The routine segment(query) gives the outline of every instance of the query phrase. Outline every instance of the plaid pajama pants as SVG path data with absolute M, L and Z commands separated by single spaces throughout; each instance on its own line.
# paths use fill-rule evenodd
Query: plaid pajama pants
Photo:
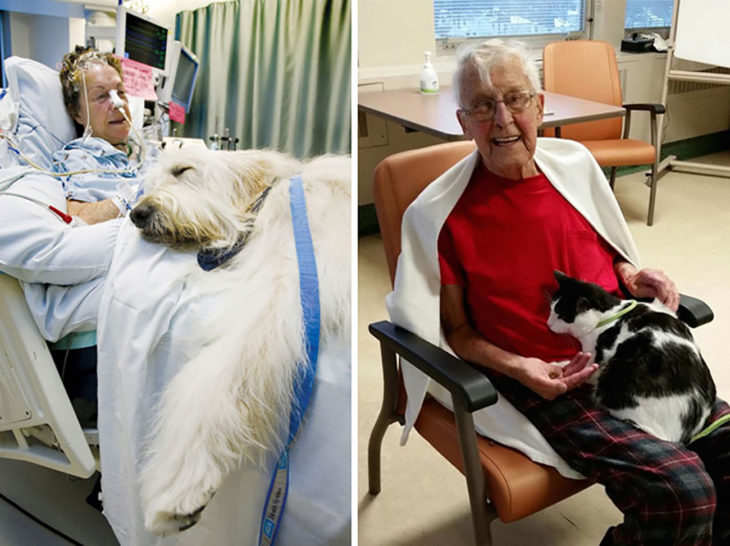
M 501 394 L 526 416 L 541 432 L 552 446 L 574 469 L 604 485 L 607 494 L 624 515 L 624 522 L 608 531 L 604 544 L 649 545 L 665 546 L 674 545 L 692 546 L 730 544 L 730 423 L 721 426 L 712 433 L 688 446 L 659 440 L 612 416 L 595 405 L 591 393 L 591 387 L 585 386 L 569 392 L 549 402 L 512 379 L 488 374 Z M 728 404 L 718 399 L 707 424 L 730 411 Z

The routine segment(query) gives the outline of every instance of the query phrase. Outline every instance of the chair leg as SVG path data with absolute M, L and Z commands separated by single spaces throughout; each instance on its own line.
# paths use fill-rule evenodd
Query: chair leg
M 650 197 L 649 204 L 647 222 L 648 227 L 653 225 L 655 205 L 657 186 L 658 179 L 657 172 L 657 167 L 655 162 L 651 167 Z
M 650 196 L 647 220 L 647 225 L 652 227 L 653 223 L 657 186 L 659 175 L 658 167 L 660 158 L 660 144 L 658 140 L 658 129 L 655 111 L 651 111 L 651 119 L 650 123 L 651 129 L 651 143 L 654 148 L 654 160 L 651 166 L 651 173 Z
M 383 437 L 388 427 L 398 420 L 396 413 L 398 394 L 398 370 L 395 352 L 381 343 L 381 355 L 384 383 L 384 392 L 382 406 L 370 436 L 368 448 L 368 461 L 369 493 L 376 496 L 381 490 L 381 460 L 380 456 Z
M 463 407 L 458 400 L 453 399 L 454 413 L 458 431 L 462 458 L 470 502 L 473 527 L 475 536 L 475 542 L 477 546 L 491 546 L 492 542 L 490 527 L 490 521 L 496 517 L 496 513 L 492 507 L 487 505 L 487 495 L 484 476 L 478 451 L 476 435 L 472 414 Z
M 609 182 L 610 187 L 612 191 L 614 190 L 617 167 L 612 167 L 611 170 Z

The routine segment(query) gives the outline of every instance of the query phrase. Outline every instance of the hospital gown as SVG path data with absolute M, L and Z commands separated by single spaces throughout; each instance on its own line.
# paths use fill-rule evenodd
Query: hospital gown
M 93 137 L 75 139 L 53 155 L 53 170 L 59 173 L 78 173 L 61 178 L 68 199 L 89 202 L 94 202 L 114 197 L 117 193 L 117 186 L 122 180 L 132 186 L 140 186 L 143 182 L 144 173 L 154 160 L 154 154 L 150 153 L 155 148 L 150 148 L 147 159 L 143 165 L 139 166 L 130 162 L 125 151 L 115 148 L 105 140 Z M 78 172 L 90 170 L 104 172 Z

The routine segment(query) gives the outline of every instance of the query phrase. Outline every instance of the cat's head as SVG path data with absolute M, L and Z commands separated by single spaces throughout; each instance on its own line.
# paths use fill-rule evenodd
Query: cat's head
M 550 307 L 550 315 L 548 319 L 548 327 L 555 333 L 567 333 L 578 337 L 594 329 L 596 324 L 601 320 L 602 314 L 619 304 L 621 300 L 596 284 L 580 281 L 568 276 L 559 271 L 554 271 L 554 276 L 558 283 L 558 289 L 554 292 Z

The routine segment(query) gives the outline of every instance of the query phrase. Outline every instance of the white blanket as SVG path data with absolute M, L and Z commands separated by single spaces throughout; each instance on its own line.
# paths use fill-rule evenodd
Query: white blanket
M 393 322 L 452 353 L 441 331 L 439 305 L 441 287 L 437 245 L 438 235 L 446 219 L 466 187 L 481 156 L 476 151 L 425 188 L 404 213 L 402 229 L 402 249 L 398 261 L 394 291 L 387 297 L 386 304 Z M 591 224 L 598 233 L 629 261 L 638 266 L 638 252 L 616 201 L 600 168 L 585 147 L 574 141 L 558 139 L 539 138 L 535 158 L 539 168 L 556 188 Z M 534 461 L 552 466 L 566 477 L 581 477 L 559 457 L 533 425 L 504 398 L 500 396 L 497 404 L 474 413 L 475 426 L 478 432 L 524 453 Z M 406 421 L 401 442 L 405 442 L 422 406 L 426 393 L 430 392 L 439 402 L 452 410 L 450 393 L 407 362 L 402 367 L 407 396 Z
M 120 232 L 99 311 L 98 333 L 99 353 L 99 423 L 104 513 L 122 545 L 251 545 L 256 543 L 263 504 L 275 460 L 273 454 L 265 470 L 245 465 L 229 477 L 203 512 L 201 519 L 195 526 L 177 535 L 160 539 L 144 531 L 138 483 L 144 441 L 156 401 L 167 383 L 184 364 L 183 342 L 191 337 L 200 321 L 216 305 L 215 292 L 195 297 L 188 283 L 200 273 L 193 253 L 181 253 L 144 241 L 131 223 L 126 221 Z M 350 340 L 329 340 L 320 350 L 315 390 L 302 430 L 292 449 L 289 495 L 277 543 L 282 545 L 349 544 L 350 538 Z

